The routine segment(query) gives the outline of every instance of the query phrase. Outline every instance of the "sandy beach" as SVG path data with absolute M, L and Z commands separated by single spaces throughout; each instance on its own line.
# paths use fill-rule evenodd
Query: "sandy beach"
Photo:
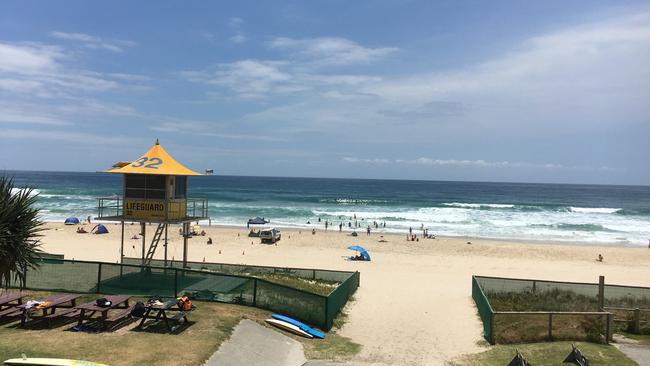
M 306 230 L 283 230 L 282 240 L 276 245 L 259 245 L 259 239 L 247 238 L 247 228 L 203 227 L 208 235 L 190 239 L 189 256 L 190 261 L 201 261 L 348 270 L 358 270 L 361 274 L 361 285 L 347 310 L 350 317 L 339 333 L 364 346 L 358 361 L 368 364 L 387 365 L 441 365 L 463 354 L 479 352 L 485 349 L 481 344 L 482 327 L 471 297 L 471 275 L 479 275 L 573 281 L 596 282 L 599 275 L 605 275 L 607 283 L 646 286 L 650 286 L 650 249 L 576 245 L 546 244 L 460 238 L 421 239 L 417 242 L 407 242 L 403 235 L 385 235 L 386 242 L 379 242 L 379 234 L 352 236 L 344 232 L 318 230 L 315 235 Z M 120 231 L 118 224 L 107 224 L 110 233 L 105 235 L 75 234 L 76 226 L 49 223 L 42 241 L 45 252 L 64 254 L 66 259 L 119 261 Z M 141 240 L 130 240 L 139 230 L 139 225 L 127 225 L 125 232 L 125 256 L 136 257 L 141 254 Z M 346 249 L 352 243 L 366 248 L 373 258 L 373 262 L 350 262 L 342 259 L 352 253 Z M 182 257 L 182 239 L 178 234 L 178 228 L 170 227 L 169 257 L 178 260 Z M 595 261 L 599 253 L 604 256 L 603 263 Z M 212 238 L 214 245 L 206 245 L 208 236 Z M 148 226 L 148 235 L 152 235 L 154 227 Z M 162 248 L 156 255 L 162 258 Z

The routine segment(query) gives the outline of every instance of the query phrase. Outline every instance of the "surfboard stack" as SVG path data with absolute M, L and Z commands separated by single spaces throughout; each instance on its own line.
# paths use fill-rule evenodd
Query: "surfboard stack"
M 277 314 L 273 314 L 271 318 L 264 320 L 268 323 L 276 327 L 294 334 L 308 338 L 314 338 L 325 339 L 325 333 L 317 330 L 299 321 L 292 318 Z

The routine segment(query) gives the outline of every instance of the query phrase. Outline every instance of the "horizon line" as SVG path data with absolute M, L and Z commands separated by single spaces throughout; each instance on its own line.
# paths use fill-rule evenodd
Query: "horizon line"
M 392 178 L 373 178 L 351 177 L 328 177 L 306 176 L 284 176 L 262 175 L 244 175 L 222 174 L 201 175 L 203 176 L 233 177 L 256 178 L 278 178 L 301 179 L 318 179 L 341 180 L 361 180 L 384 181 L 428 182 L 461 183 L 507 184 L 552 185 L 600 186 L 611 186 L 634 187 L 650 187 L 650 184 L 618 184 L 596 183 L 571 183 L 549 182 L 532 182 L 510 181 L 485 181 L 463 180 L 429 179 L 414 179 Z M 72 173 L 95 174 L 109 174 L 103 171 L 77 171 L 55 170 L 34 170 L 12 169 L 3 169 L 2 172 L 21 172 L 44 173 Z

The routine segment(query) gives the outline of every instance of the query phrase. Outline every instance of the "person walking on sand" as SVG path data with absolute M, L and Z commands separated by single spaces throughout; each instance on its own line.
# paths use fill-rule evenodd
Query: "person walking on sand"
M 370 226 L 367 226 L 367 234 L 369 237 L 371 230 Z
M 340 222 L 339 227 L 339 232 L 343 231 L 342 230 L 342 224 L 343 226 L 342 222 Z
M 328 221 L 325 221 L 325 229 L 327 232 L 328 228 Z
M 412 227 L 409 227 L 409 234 L 412 235 Z

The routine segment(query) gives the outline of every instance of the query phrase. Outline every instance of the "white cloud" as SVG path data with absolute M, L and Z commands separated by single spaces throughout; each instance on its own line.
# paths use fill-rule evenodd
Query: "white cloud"
M 377 61 L 399 49 L 391 47 L 375 48 L 365 47 L 351 40 L 344 38 L 327 37 L 306 39 L 296 39 L 284 37 L 278 37 L 269 42 L 269 46 L 274 49 L 290 51 L 292 54 L 320 65 L 334 65 L 365 64 Z
M 179 133 L 198 136 L 224 138 L 222 139 L 245 140 L 257 141 L 280 142 L 288 141 L 286 139 L 257 133 L 241 134 L 222 132 L 223 130 L 227 130 L 227 126 L 223 122 L 207 121 L 201 121 L 186 119 L 164 117 L 160 117 L 154 126 L 149 127 L 154 131 L 179 134 Z
M 289 81 L 291 77 L 290 75 L 281 71 L 280 68 L 281 63 L 275 62 L 252 60 L 249 59 L 227 64 L 223 64 L 217 65 L 216 70 L 208 71 L 187 71 L 181 72 L 181 75 L 191 81 L 205 83 L 225 87 L 231 89 L 243 97 L 259 97 L 269 92 L 277 87 L 276 85 Z
M 76 59 L 64 47 L 32 43 L 12 43 L 0 42 L 0 122 L 5 126 L 22 126 L 26 124 L 53 125 L 70 125 L 82 121 L 86 124 L 111 116 L 137 116 L 135 110 L 129 106 L 108 101 L 104 97 L 104 93 L 120 89 L 126 91 L 140 87 L 142 83 L 149 80 L 145 77 L 138 75 L 117 73 L 107 74 L 81 69 L 77 65 Z M 70 38 L 87 41 L 92 39 L 85 35 L 71 33 Z M 13 131 L 17 139 L 26 134 Z
M 343 38 L 320 38 L 305 40 L 298 40 L 287 38 L 275 38 L 269 43 L 269 47 L 288 52 L 287 57 L 276 60 L 266 60 L 246 59 L 228 63 L 222 63 L 205 70 L 186 70 L 178 74 L 190 81 L 203 83 L 225 88 L 242 98 L 253 99 L 265 98 L 276 95 L 300 94 L 308 95 L 316 90 L 322 95 L 334 99 L 349 98 L 365 94 L 351 89 L 357 89 L 366 84 L 381 82 L 381 77 L 367 75 L 326 73 L 320 70 L 323 66 L 346 65 L 355 63 L 362 64 L 374 61 L 396 50 L 392 48 L 368 48 Z M 243 33 L 239 32 L 230 41 L 239 42 L 246 40 Z M 295 60 L 294 54 L 301 55 L 301 60 Z
M 347 163 L 354 163 L 375 164 L 387 164 L 391 163 L 391 160 L 387 159 L 378 158 L 372 159 L 359 158 L 349 157 L 344 157 L 342 160 Z
M 44 140 L 69 142 L 76 144 L 83 144 L 96 145 L 100 143 L 103 145 L 111 145 L 124 146 L 130 144 L 141 143 L 141 141 L 131 137 L 115 135 L 111 136 L 103 135 L 97 135 L 89 133 L 71 131 L 53 130 L 35 130 L 13 129 L 5 129 L 0 135 L 0 139 L 21 139 Z
M 571 166 L 555 163 L 538 163 L 519 161 L 509 161 L 505 160 L 499 161 L 488 161 L 481 159 L 474 160 L 462 159 L 435 159 L 423 157 L 412 159 L 400 159 L 368 158 L 344 157 L 341 160 L 346 163 L 375 165 L 379 164 L 386 165 L 406 165 L 436 167 L 477 168 L 512 169 L 554 170 L 591 171 L 622 171 L 621 169 L 617 169 L 604 166 L 575 165 Z
M 229 38 L 230 41 L 234 43 L 239 43 L 237 44 L 243 43 L 247 41 L 247 37 L 241 32 L 239 32 Z
M 421 157 L 413 160 L 406 160 L 398 159 L 393 162 L 400 164 L 429 165 L 427 166 L 465 166 L 488 167 L 510 167 L 514 166 L 518 167 L 527 166 L 538 166 L 547 168 L 560 167 L 553 164 L 534 164 L 517 162 L 501 161 L 470 160 L 442 159 L 434 159 Z
M 378 85 L 372 86 L 365 91 L 380 95 L 386 99 L 414 104 L 449 98 L 466 100 L 480 98 L 482 102 L 491 103 L 501 98 L 516 108 L 516 101 L 530 102 L 535 101 L 547 102 L 554 99 L 570 101 L 585 91 L 590 96 L 598 93 L 610 95 L 613 91 L 634 90 L 645 85 L 650 76 L 649 68 L 641 66 L 650 63 L 650 14 L 646 13 L 592 24 L 573 27 L 528 39 L 502 56 L 470 66 L 442 72 L 433 72 L 397 78 Z
M 71 123 L 60 118 L 45 114 L 40 114 L 37 112 L 28 110 L 11 108 L 0 105 L 0 123 L 15 124 L 32 124 L 55 125 L 70 125 Z
M 30 74 L 47 72 L 51 72 L 57 69 L 59 60 L 64 57 L 61 48 L 54 46 L 48 46 L 36 44 L 16 44 L 0 43 L 0 73 Z
M 101 41 L 100 38 L 91 36 L 86 34 L 78 33 L 70 33 L 54 31 L 50 35 L 55 38 L 67 40 L 77 41 L 93 43 L 97 43 Z
M 82 33 L 73 33 L 54 31 L 49 34 L 54 38 L 63 40 L 79 42 L 83 43 L 85 47 L 92 49 L 104 49 L 109 51 L 123 53 L 126 47 L 132 47 L 136 45 L 135 42 L 127 40 L 108 40 Z

